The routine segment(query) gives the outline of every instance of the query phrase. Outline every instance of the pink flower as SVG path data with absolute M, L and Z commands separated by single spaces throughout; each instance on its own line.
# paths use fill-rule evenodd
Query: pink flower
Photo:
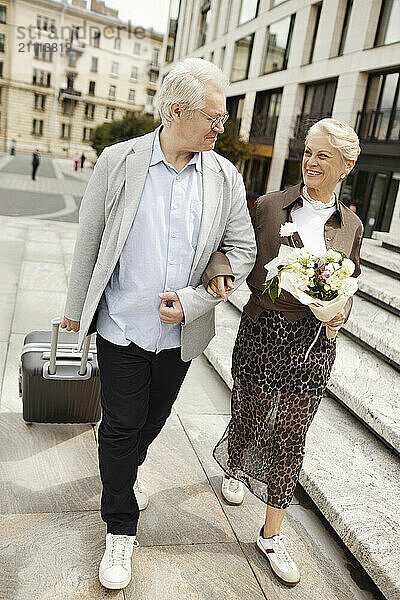
M 318 277 L 318 280 L 321 281 L 326 281 L 331 275 L 331 273 L 325 269 Z

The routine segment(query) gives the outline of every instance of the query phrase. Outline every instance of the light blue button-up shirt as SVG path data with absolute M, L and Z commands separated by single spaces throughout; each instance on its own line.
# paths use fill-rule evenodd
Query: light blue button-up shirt
M 164 158 L 159 139 L 160 127 L 155 136 L 150 164 L 137 212 L 118 262 L 101 298 L 97 323 L 97 330 L 101 336 L 118 345 L 128 345 L 132 341 L 143 349 L 155 352 L 181 346 L 181 324 L 162 324 L 159 315 L 161 301 L 158 294 L 165 291 L 173 291 L 187 287 L 197 245 L 202 213 L 203 195 L 201 154 L 197 152 L 180 173 Z

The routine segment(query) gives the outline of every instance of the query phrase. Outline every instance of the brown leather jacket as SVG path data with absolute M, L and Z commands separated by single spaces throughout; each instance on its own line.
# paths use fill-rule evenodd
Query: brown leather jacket
M 257 255 L 256 262 L 247 279 L 247 283 L 252 293 L 244 310 L 253 321 L 257 321 L 262 311 L 266 309 L 282 311 L 288 321 L 296 321 L 310 314 L 310 309 L 302 304 L 287 292 L 283 290 L 274 303 L 267 293 L 263 293 L 265 280 L 267 272 L 264 265 L 277 256 L 279 248 L 282 243 L 287 243 L 287 239 L 279 236 L 280 228 L 282 224 L 290 220 L 290 212 L 296 206 L 302 206 L 302 200 L 300 196 L 301 183 L 282 191 L 272 192 L 258 198 L 251 211 L 251 216 L 257 243 Z M 327 249 L 331 248 L 343 251 L 356 265 L 353 276 L 357 277 L 360 273 L 360 250 L 363 233 L 363 225 L 359 218 L 341 202 L 337 200 L 337 211 L 326 221 L 324 234 Z M 202 279 L 203 285 L 207 287 L 212 275 L 232 275 L 229 261 L 220 251 L 212 256 Z M 345 306 L 346 321 L 351 311 L 352 303 L 352 297 Z M 293 237 L 296 246 L 303 247 L 299 234 L 295 233 Z

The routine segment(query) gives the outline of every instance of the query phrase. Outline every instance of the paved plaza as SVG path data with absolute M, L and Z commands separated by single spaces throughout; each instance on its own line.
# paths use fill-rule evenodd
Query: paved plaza
M 0 279 L 2 288 L 0 314 L 0 600 L 102 600 L 107 598 L 137 600 L 384 600 L 367 574 L 342 543 L 299 484 L 281 531 L 288 536 L 287 546 L 300 570 L 303 581 L 293 589 L 286 588 L 274 579 L 265 560 L 255 551 L 254 542 L 264 517 L 264 504 L 247 492 L 243 506 L 234 507 L 224 504 L 220 492 L 221 472 L 212 457 L 212 449 L 229 420 L 230 389 L 204 356 L 194 359 L 167 426 L 151 447 L 142 474 L 150 494 L 149 506 L 141 515 L 138 533 L 139 547 L 134 550 L 132 583 L 124 590 L 107 591 L 97 581 L 98 566 L 104 551 L 106 530 L 99 511 L 101 488 L 97 458 L 97 426 L 65 424 L 24 424 L 18 390 L 18 363 L 25 334 L 34 330 L 49 330 L 51 319 L 62 314 L 76 232 L 79 203 L 91 169 L 74 175 L 70 161 L 43 158 L 36 181 L 30 180 L 30 156 L 0 156 Z

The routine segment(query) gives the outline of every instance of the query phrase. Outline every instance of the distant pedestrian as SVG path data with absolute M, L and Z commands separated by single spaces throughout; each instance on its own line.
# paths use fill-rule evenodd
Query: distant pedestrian
M 40 154 L 39 149 L 36 149 L 32 156 L 32 180 L 35 180 L 38 167 L 40 163 Z
M 78 167 L 81 159 L 80 159 L 79 155 L 75 155 L 73 159 L 74 165 L 74 171 L 76 172 L 78 171 Z
M 80 163 L 81 171 L 84 167 L 85 159 L 86 159 L 84 154 L 83 152 L 80 158 Z
M 16 145 L 16 141 L 14 138 L 11 142 L 11 147 L 10 152 L 11 156 L 14 156 L 15 155 Z

